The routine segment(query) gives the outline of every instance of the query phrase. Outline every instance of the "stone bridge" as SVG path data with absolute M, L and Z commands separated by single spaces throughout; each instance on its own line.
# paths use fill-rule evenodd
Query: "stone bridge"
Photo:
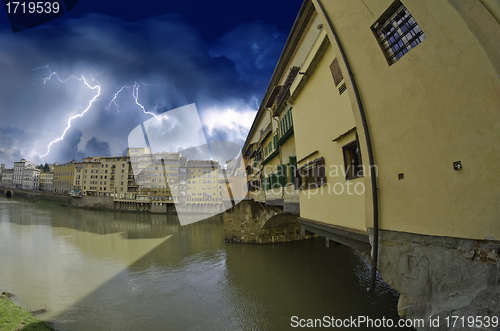
M 274 243 L 292 241 L 312 238 L 315 235 L 301 235 L 301 225 L 297 220 L 298 214 L 283 211 L 282 207 L 278 206 L 271 206 L 256 202 L 253 200 L 243 200 L 230 209 L 226 210 L 223 215 L 225 230 L 225 242 L 251 243 L 260 244 Z
M 9 189 L 5 189 L 4 193 L 7 198 L 9 198 L 13 197 L 14 193 L 14 191 Z

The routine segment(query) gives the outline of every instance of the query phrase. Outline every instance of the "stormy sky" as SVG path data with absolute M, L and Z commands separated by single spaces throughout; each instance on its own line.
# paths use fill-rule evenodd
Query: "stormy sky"
M 169 131 L 172 140 L 161 142 L 182 151 L 193 146 L 202 138 L 211 141 L 229 141 L 242 145 L 247 134 L 302 1 L 254 1 L 249 4 L 225 1 L 210 3 L 203 1 L 187 1 L 175 4 L 162 1 L 105 1 L 105 6 L 96 0 L 82 0 L 70 13 L 41 26 L 13 34 L 4 11 L 0 16 L 0 66 L 2 70 L 0 82 L 0 161 L 10 168 L 13 162 L 23 157 L 36 163 L 67 162 L 91 155 L 122 155 L 129 144 L 129 134 L 142 123 L 162 114 L 160 131 Z M 169 116 L 168 111 L 195 104 L 196 110 Z M 61 137 L 64 132 L 64 139 L 55 142 L 48 148 L 51 142 Z M 72 116 L 71 127 L 65 131 Z M 85 112 L 81 117 L 74 117 Z

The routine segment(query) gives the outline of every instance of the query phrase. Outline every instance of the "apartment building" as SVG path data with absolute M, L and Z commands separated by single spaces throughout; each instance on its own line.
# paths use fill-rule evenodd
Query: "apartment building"
M 188 160 L 187 165 L 186 199 L 186 205 L 218 205 L 222 202 L 221 187 L 218 176 L 219 172 L 219 163 L 209 160 Z
M 22 189 L 29 190 L 38 191 L 39 189 L 40 173 L 42 172 L 38 169 L 30 168 L 26 168 L 23 170 L 23 174 Z
M 22 159 L 19 161 L 14 163 L 13 174 L 13 187 L 16 188 L 22 188 L 23 181 L 24 175 L 23 176 L 24 169 L 34 169 L 35 165 L 31 162 L 24 159 Z
M 6 169 L 4 168 L 2 172 L 2 177 L 1 186 L 9 188 L 13 187 L 13 176 L 14 172 L 13 169 Z
M 110 196 L 117 200 L 135 200 L 137 191 L 130 162 L 130 157 L 126 156 L 116 157 L 106 157 L 97 156 L 84 158 L 82 163 L 78 164 L 76 175 L 80 177 L 75 179 L 75 185 L 82 190 L 83 195 L 97 196 L 106 197 Z
M 40 191 L 53 192 L 54 190 L 54 173 L 52 172 L 42 172 L 41 174 L 40 172 L 39 183 L 39 189 Z
M 73 162 L 75 161 L 65 164 L 60 164 L 54 165 L 54 171 L 53 182 L 54 192 L 61 193 L 68 193 L 74 189 L 74 179 L 75 167 L 77 163 L 78 162 Z

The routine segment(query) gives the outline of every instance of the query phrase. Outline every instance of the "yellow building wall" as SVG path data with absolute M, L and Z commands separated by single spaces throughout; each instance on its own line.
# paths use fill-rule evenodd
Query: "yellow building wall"
M 327 171 L 327 184 L 317 189 L 300 190 L 300 215 L 304 218 L 359 230 L 366 231 L 365 221 L 364 182 L 363 178 L 346 181 L 343 173 L 344 163 L 342 146 L 355 138 L 354 133 L 338 141 L 331 141 L 354 127 L 355 123 L 347 91 L 340 95 L 334 84 L 329 67 L 336 57 L 330 45 L 314 72 L 294 102 L 293 113 L 295 142 L 298 161 L 317 150 L 318 152 L 303 160 L 299 164 L 299 167 L 319 157 L 324 157 L 325 164 Z M 354 185 L 361 194 L 354 193 Z M 363 157 L 363 163 L 367 164 L 367 157 Z
M 317 26 L 323 23 L 316 13 L 313 13 L 304 34 L 300 37 L 299 44 L 300 46 L 295 49 L 291 58 L 288 65 L 287 64 L 288 69 L 284 71 L 282 76 L 279 81 L 280 83 L 277 85 L 282 85 L 285 81 L 291 68 L 295 66 L 301 66 L 308 55 L 320 32 Z
M 489 59 L 500 56 L 484 45 L 498 45 L 500 27 L 485 8 L 481 9 L 478 0 L 464 1 L 467 5 L 475 2 L 477 11 L 470 14 L 482 17 L 472 27 L 468 25 L 448 0 L 413 0 L 403 1 L 426 35 L 426 39 L 394 64 L 389 66 L 370 28 L 393 1 L 382 0 L 362 1 L 322 0 L 323 4 L 342 42 L 357 82 L 366 113 L 373 142 L 374 156 L 379 172 L 378 181 L 380 204 L 380 227 L 384 229 L 431 235 L 482 239 L 489 238 L 500 239 L 500 226 L 498 215 L 500 178 L 499 174 L 500 154 L 500 79 Z M 482 45 L 471 29 L 484 31 Z M 351 97 L 354 113 L 361 130 L 356 101 Z M 463 170 L 454 171 L 453 161 L 462 161 Z M 404 180 L 398 180 L 398 173 L 404 173 Z M 363 154 L 365 165 L 367 160 Z
M 74 184 L 74 180 L 75 164 L 70 163 L 66 164 L 58 165 L 54 166 L 54 188 L 59 192 L 63 191 L 70 192 L 73 188 Z

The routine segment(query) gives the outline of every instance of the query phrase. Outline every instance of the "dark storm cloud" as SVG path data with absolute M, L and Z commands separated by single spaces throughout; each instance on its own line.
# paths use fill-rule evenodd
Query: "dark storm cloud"
M 147 110 L 157 114 L 195 102 L 201 115 L 205 108 L 227 105 L 229 100 L 256 108 L 256 99 L 260 99 L 264 92 L 286 37 L 272 26 L 261 23 L 244 24 L 217 40 L 214 45 L 207 44 L 195 29 L 186 24 L 179 15 L 168 15 L 130 24 L 112 17 L 94 14 L 82 18 L 63 21 L 60 25 L 49 25 L 15 34 L 5 27 L 0 29 L 0 42 L 4 51 L 0 55 L 0 65 L 3 69 L 0 85 L 0 113 L 7 128 L 20 130 L 0 134 L 0 149 L 8 158 L 0 156 L 0 161 L 14 159 L 14 150 L 20 150 L 24 157 L 39 162 L 39 155 L 46 154 L 48 142 L 60 137 L 70 117 L 80 113 L 89 106 L 89 101 L 99 92 L 86 86 L 82 79 L 82 74 L 92 88 L 100 84 L 100 96 L 83 117 L 72 120 L 72 129 L 66 133 L 62 142 L 55 143 L 47 157 L 41 157 L 42 162 L 66 162 L 90 152 L 120 154 L 127 146 L 127 135 L 134 127 L 151 118 L 136 104 L 132 95 L 134 83 L 140 84 L 138 91 L 139 101 Z M 65 84 L 58 81 L 55 76 L 44 84 L 42 79 L 50 74 L 49 68 L 32 69 L 46 65 L 59 74 L 59 79 L 67 79 L 72 75 L 76 76 Z M 116 100 L 120 107 L 113 104 L 106 110 L 114 94 L 126 85 Z M 220 140 L 224 133 L 216 131 L 216 123 L 210 125 L 216 135 L 207 138 Z M 77 149 L 82 141 L 90 148 Z M 13 134 L 14 138 L 6 139 L 5 134 Z M 104 141 L 110 142 L 106 148 Z
M 111 152 L 109 143 L 104 141 L 101 141 L 95 137 L 93 137 L 89 140 L 88 140 L 85 146 L 84 152 L 90 156 L 111 156 Z
M 53 146 L 54 151 L 52 155 L 55 160 L 55 162 L 64 163 L 68 162 L 72 160 L 81 161 L 82 158 L 87 156 L 83 152 L 78 150 L 78 145 L 81 141 L 82 133 L 79 129 L 70 129 L 67 133 L 64 140 L 56 142 Z
M 264 82 L 269 79 L 269 71 L 273 71 L 286 39 L 286 34 L 280 32 L 273 26 L 263 23 L 254 23 L 250 24 L 243 24 L 234 30 L 229 32 L 219 39 L 210 48 L 210 53 L 214 56 L 222 56 L 226 57 L 235 63 L 235 67 L 239 74 L 241 80 L 261 87 Z
M 0 126 L 0 163 L 6 163 L 7 167 L 11 167 L 10 163 L 17 161 L 21 158 L 23 158 L 23 154 L 19 147 L 25 146 L 30 144 L 29 135 L 24 131 L 16 127 L 6 126 Z

